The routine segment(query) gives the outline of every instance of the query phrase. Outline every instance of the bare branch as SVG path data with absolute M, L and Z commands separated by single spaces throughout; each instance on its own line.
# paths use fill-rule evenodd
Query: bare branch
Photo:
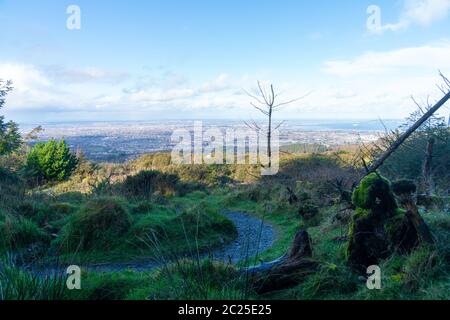
M 287 122 L 285 121 L 280 122 L 278 125 L 277 124 L 273 130 L 277 130 L 278 129 L 285 123 Z
M 257 96 L 253 95 L 246 90 L 244 89 L 242 89 L 248 96 L 254 99 L 259 103 L 263 105 L 264 105 L 264 101 L 263 103 Z
M 271 97 L 272 97 L 271 101 L 270 106 L 273 107 L 275 101 L 275 97 L 274 88 L 272 84 L 271 85 Z
M 268 116 L 269 114 L 270 113 L 265 110 L 257 106 L 253 103 L 250 103 L 251 105 L 262 113 Z
M 279 104 L 273 106 L 274 109 L 279 107 L 293 103 L 305 98 L 305 97 L 309 96 L 312 92 L 312 91 L 308 93 L 303 96 L 289 101 L 283 102 Z
M 268 100 L 267 95 L 263 89 L 261 85 L 260 81 L 258 81 L 258 86 L 261 94 L 265 102 L 269 107 L 270 105 L 270 104 Z
M 445 76 L 444 75 L 441 71 L 439 71 L 440 75 L 448 89 L 449 92 L 450 90 L 450 80 Z

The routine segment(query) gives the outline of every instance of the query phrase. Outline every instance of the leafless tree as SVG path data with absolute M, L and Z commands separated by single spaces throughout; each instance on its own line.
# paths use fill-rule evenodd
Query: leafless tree
M 426 107 L 422 107 L 413 97 L 413 100 L 418 109 L 411 117 L 407 119 L 407 123 L 398 130 L 391 132 L 370 147 L 363 145 L 359 157 L 366 170 L 366 175 L 376 171 L 379 167 L 383 165 L 386 160 L 414 133 L 422 128 L 425 130 L 433 128 L 438 123 L 443 120 L 435 117 L 436 112 L 450 99 L 450 80 L 441 73 L 439 74 L 443 80 L 443 85 L 438 86 L 444 95 L 440 100 L 432 104 L 428 98 Z M 423 170 L 425 177 L 429 176 L 429 172 L 431 165 L 431 159 L 433 150 L 434 138 L 430 138 L 426 152 L 426 157 Z M 367 158 L 375 158 L 376 160 L 369 166 L 365 163 Z M 374 155 L 379 155 L 374 157 Z
M 268 88 L 263 87 L 260 81 L 257 81 L 258 89 L 257 94 L 252 94 L 245 90 L 245 93 L 254 100 L 249 104 L 268 118 L 268 124 L 267 129 L 263 129 L 254 119 L 250 122 L 245 122 L 245 125 L 259 134 L 263 131 L 267 138 L 267 150 L 269 162 L 267 167 L 272 168 L 272 138 L 273 132 L 281 127 L 285 122 L 285 120 L 275 125 L 273 123 L 273 114 L 282 107 L 295 102 L 307 96 L 308 94 L 299 98 L 286 101 L 278 101 L 279 94 L 275 92 L 274 87 L 272 83 Z

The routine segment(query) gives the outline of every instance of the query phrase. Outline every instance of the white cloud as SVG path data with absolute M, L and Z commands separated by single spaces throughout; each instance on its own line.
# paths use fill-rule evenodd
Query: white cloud
M 93 68 L 87 68 L 76 71 L 60 67 L 51 67 L 39 68 L 31 64 L 9 63 L 0 63 L 0 78 L 13 80 L 15 89 L 7 99 L 7 112 L 26 113 L 30 111 L 46 113 L 81 112 L 143 112 L 168 108 L 175 108 L 181 111 L 198 110 L 214 107 L 226 107 L 236 102 L 236 87 L 229 85 L 233 83 L 239 85 L 240 80 L 232 82 L 228 74 L 221 74 L 209 81 L 196 85 L 190 85 L 185 77 L 177 73 L 169 72 L 160 77 L 149 75 L 125 75 L 125 73 L 115 73 Z M 123 82 L 123 88 L 116 86 Z
M 417 99 L 426 98 L 429 94 L 432 100 L 437 100 L 443 95 L 435 86 L 442 82 L 438 75 L 438 68 L 445 74 L 450 74 L 450 43 L 444 42 L 435 44 L 405 48 L 389 51 L 371 52 L 365 53 L 352 59 L 325 61 L 322 68 L 323 76 L 322 86 L 317 90 L 320 94 L 314 95 L 315 102 L 319 105 L 326 105 L 329 112 L 345 114 L 351 113 L 365 116 L 387 118 L 401 118 L 407 116 L 415 107 L 410 98 L 413 94 Z M 444 113 L 449 111 L 444 108 Z
M 58 82 L 65 82 L 70 84 L 77 83 L 98 82 L 102 82 L 116 84 L 124 81 L 130 76 L 124 72 L 119 72 L 92 67 L 83 68 L 79 69 L 69 69 L 59 66 L 51 66 L 44 69 L 44 73 L 50 78 Z
M 14 80 L 15 90 L 8 98 L 6 112 L 12 111 L 29 118 L 29 112 L 39 112 L 39 117 L 48 114 L 50 118 L 78 120 L 123 119 L 130 115 L 140 119 L 172 117 L 231 117 L 239 119 L 247 119 L 261 115 L 249 105 L 251 99 L 243 93 L 242 87 L 250 91 L 256 88 L 256 79 L 271 79 L 276 86 L 276 90 L 281 93 L 280 101 L 293 99 L 313 90 L 311 95 L 293 104 L 286 106 L 275 115 L 278 119 L 305 118 L 397 118 L 406 116 L 415 108 L 409 97 L 413 94 L 419 99 L 432 93 L 432 98 L 440 97 L 440 93 L 434 85 L 439 82 L 437 68 L 450 75 L 450 43 L 442 42 L 433 44 L 382 52 L 368 52 L 350 59 L 324 61 L 321 73 L 306 74 L 294 73 L 277 78 L 270 74 L 248 75 L 239 76 L 222 73 L 208 80 L 198 80 L 194 84 L 185 76 L 172 72 L 158 76 L 151 71 L 146 74 L 131 75 L 121 83 L 109 82 L 102 78 L 106 73 L 92 71 L 89 81 L 61 82 L 46 69 L 27 64 L 0 63 L 0 78 Z
M 222 74 L 213 80 L 203 84 L 200 88 L 199 91 L 203 93 L 211 92 L 215 92 L 224 90 L 229 89 L 231 85 L 229 82 L 230 78 L 228 74 Z
M 416 72 L 423 69 L 436 71 L 439 69 L 450 69 L 450 43 L 442 43 L 442 44 L 405 48 L 384 52 L 369 52 L 350 60 L 333 60 L 325 62 L 323 69 L 326 73 L 339 76 L 370 75 L 404 72 L 409 73 L 412 69 Z
M 450 0 L 404 0 L 404 4 L 398 22 L 381 25 L 379 29 L 374 29 L 374 33 L 380 34 L 386 31 L 396 31 L 403 30 L 413 25 L 428 26 L 435 22 L 443 19 L 447 17 L 450 11 Z
M 446 17 L 450 10 L 450 0 L 407 0 L 405 6 L 404 19 L 412 23 L 416 23 L 425 26 L 429 25 L 434 22 L 442 19 Z

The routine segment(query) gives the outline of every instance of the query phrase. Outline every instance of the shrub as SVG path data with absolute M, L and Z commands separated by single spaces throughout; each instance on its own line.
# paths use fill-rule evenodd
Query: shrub
M 59 141 L 51 140 L 45 143 L 39 143 L 34 146 L 27 158 L 26 175 L 32 178 L 36 178 L 40 183 L 42 180 L 53 181 L 62 181 L 68 178 L 76 168 L 78 161 L 75 155 L 71 153 L 69 148 L 64 140 Z
M 0 167 L 0 207 L 6 208 L 10 208 L 23 201 L 24 191 L 24 186 L 21 180 L 15 174 L 8 171 Z
M 120 237 L 127 233 L 132 223 L 132 219 L 128 211 L 122 202 L 114 198 L 105 198 L 88 201 L 80 211 L 73 215 L 66 226 L 62 229 L 62 241 L 63 249 L 67 252 L 72 252 L 77 250 L 86 251 L 94 249 L 108 250 L 120 245 Z
M 164 195 L 173 195 L 177 193 L 178 189 L 179 180 L 178 176 L 171 174 L 167 174 L 161 173 L 157 171 L 141 171 L 136 175 L 132 176 L 128 176 L 120 187 L 121 193 L 127 196 L 142 197 L 149 197 L 155 193 L 158 193 Z
M 417 188 L 417 187 L 413 181 L 409 180 L 401 180 L 394 182 L 392 185 L 393 192 L 398 196 L 405 195 L 410 195 L 416 192 Z
M 35 217 L 32 219 L 41 226 L 44 227 L 54 233 L 59 232 L 61 226 L 71 214 L 75 213 L 77 207 L 71 204 L 62 202 L 60 203 L 55 203 L 48 205 L 41 205 Z
M 0 116 L 0 156 L 8 154 L 18 149 L 22 143 L 21 138 L 17 124 L 11 121 L 5 122 L 4 116 Z M 4 107 L 5 102 L 5 98 L 12 90 L 12 81 L 4 81 L 0 78 L 0 109 Z
M 300 216 L 304 218 L 311 218 L 315 216 L 319 213 L 319 207 L 313 203 L 312 204 L 311 200 L 306 200 L 301 203 L 298 210 Z
M 34 244 L 48 244 L 50 239 L 48 235 L 33 222 L 31 220 L 21 217 L 16 217 L 9 215 L 3 215 L 3 217 L 0 221 L 0 252 L 27 248 Z

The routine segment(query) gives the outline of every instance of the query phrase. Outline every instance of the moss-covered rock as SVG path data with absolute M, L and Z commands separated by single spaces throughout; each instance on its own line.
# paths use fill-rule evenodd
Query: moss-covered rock
M 397 208 L 397 204 L 394 197 L 389 180 L 375 173 L 372 173 L 363 179 L 358 188 L 353 192 L 352 201 L 355 206 L 360 208 L 380 211 L 388 213 Z
M 357 208 L 351 223 L 349 233 L 349 239 L 347 249 L 347 260 L 354 268 L 361 271 L 365 271 L 368 266 L 378 264 L 380 260 L 387 258 L 394 252 L 407 252 L 416 246 L 418 242 L 418 236 L 416 230 L 403 211 L 398 208 L 390 183 L 387 179 L 375 173 L 363 179 L 360 185 L 354 192 L 352 197 L 353 203 Z

